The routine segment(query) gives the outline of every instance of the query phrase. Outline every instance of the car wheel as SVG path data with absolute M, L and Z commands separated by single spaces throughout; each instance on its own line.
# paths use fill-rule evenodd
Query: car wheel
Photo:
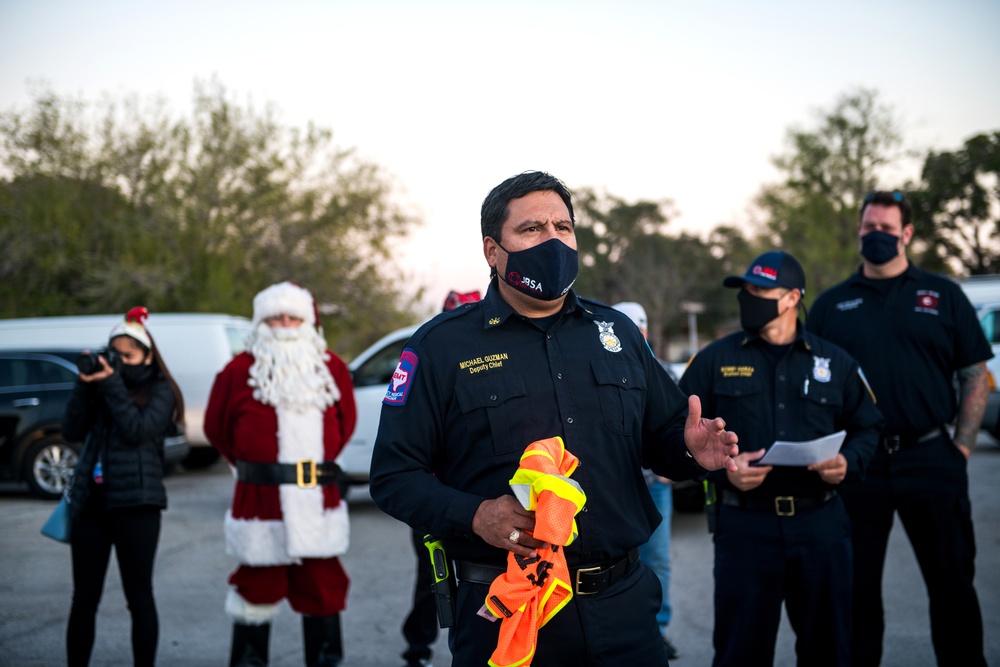
M 66 442 L 60 435 L 54 435 L 33 442 L 26 450 L 22 465 L 22 478 L 27 482 L 32 493 L 39 498 L 56 499 L 62 495 L 71 479 L 79 458 L 79 448 Z
M 187 455 L 182 462 L 185 468 L 192 469 L 201 469 L 206 468 L 218 461 L 220 456 L 218 451 L 212 447 L 205 447 L 199 446 L 197 447 L 192 447 Z

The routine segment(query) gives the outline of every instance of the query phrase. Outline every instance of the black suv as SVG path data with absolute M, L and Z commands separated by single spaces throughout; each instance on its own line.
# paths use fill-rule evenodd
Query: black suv
M 61 436 L 60 423 L 68 398 L 79 373 L 74 362 L 81 350 L 0 350 L 0 479 L 25 481 L 35 496 L 52 499 L 60 497 L 76 465 L 81 444 L 68 442 Z M 165 466 L 168 470 L 187 455 L 189 446 L 183 434 L 177 434 L 165 440 Z

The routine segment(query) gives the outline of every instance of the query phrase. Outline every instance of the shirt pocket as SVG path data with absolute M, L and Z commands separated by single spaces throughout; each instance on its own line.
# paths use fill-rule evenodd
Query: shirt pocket
M 740 451 L 746 451 L 750 444 L 749 434 L 769 433 L 771 429 L 768 425 L 769 417 L 773 412 L 773 406 L 765 393 L 763 383 L 749 378 L 726 378 L 716 380 L 713 386 L 713 397 L 716 408 L 714 415 L 706 413 L 702 415 L 709 419 L 720 417 L 725 419 L 727 429 L 734 431 L 741 436 Z
M 617 363 L 592 361 L 591 366 L 597 386 L 598 397 L 605 427 L 613 434 L 628 436 L 641 431 L 647 385 L 645 375 L 641 365 L 624 362 Z
M 804 412 L 803 418 L 806 425 L 827 433 L 835 432 L 843 407 L 843 392 L 842 387 L 812 381 L 806 386 L 800 387 L 799 391 Z
M 522 450 L 525 444 L 516 442 L 512 435 L 511 426 L 514 420 L 519 399 L 527 396 L 523 376 L 511 374 L 471 379 L 457 385 L 455 389 L 458 403 L 463 415 L 475 421 L 483 421 L 472 430 L 476 432 L 484 432 L 488 429 L 492 442 L 492 453 L 503 454 Z

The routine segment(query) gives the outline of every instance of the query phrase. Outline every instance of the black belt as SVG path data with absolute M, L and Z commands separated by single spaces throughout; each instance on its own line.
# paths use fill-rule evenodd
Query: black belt
M 570 571 L 574 592 L 578 595 L 589 595 L 599 593 L 614 583 L 624 578 L 639 559 L 639 549 L 632 549 L 628 554 L 620 559 L 596 566 L 575 568 Z M 501 566 L 465 561 L 456 561 L 456 574 L 459 581 L 489 585 L 507 570 Z
M 273 485 L 294 484 L 302 488 L 335 485 L 343 473 L 339 466 L 333 461 L 318 462 L 312 459 L 302 459 L 294 463 L 257 463 L 240 460 L 237 461 L 237 479 L 242 482 L 265 485 Z
M 799 511 L 810 510 L 820 507 L 837 495 L 835 490 L 830 490 L 820 495 L 799 497 L 795 496 L 777 496 L 770 498 L 756 497 L 737 493 L 723 488 L 721 496 L 721 503 L 725 505 L 734 506 L 757 511 L 772 512 L 778 516 L 793 516 Z
M 887 452 L 891 454 L 903 448 L 928 442 L 941 436 L 943 431 L 940 427 L 936 427 L 920 435 L 887 435 L 883 434 L 880 438 L 880 442 Z

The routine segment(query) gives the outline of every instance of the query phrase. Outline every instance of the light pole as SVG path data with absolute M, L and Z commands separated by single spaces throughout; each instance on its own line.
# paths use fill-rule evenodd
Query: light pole
M 688 357 L 692 356 L 699 350 L 697 330 L 697 314 L 703 313 L 705 309 L 705 305 L 699 302 L 683 301 L 680 304 L 681 311 L 687 313 L 688 317 L 689 339 L 689 350 Z

